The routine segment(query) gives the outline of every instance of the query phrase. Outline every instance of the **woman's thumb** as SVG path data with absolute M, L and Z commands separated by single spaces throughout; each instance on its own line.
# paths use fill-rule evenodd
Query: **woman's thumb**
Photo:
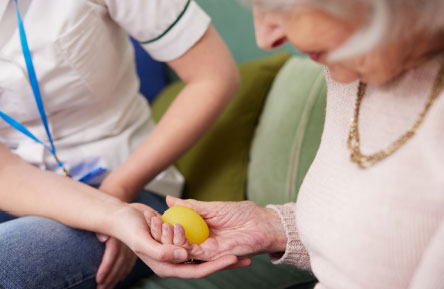
M 191 205 L 187 203 L 188 202 L 179 198 L 177 198 L 173 196 L 168 195 L 166 198 L 166 200 L 168 207 L 179 206 L 183 206 L 192 208 Z
M 205 209 L 205 202 L 197 201 L 198 200 L 189 199 L 185 200 L 171 196 L 168 195 L 166 199 L 167 205 L 170 207 L 177 206 L 181 206 L 190 208 L 196 211 L 201 214 Z

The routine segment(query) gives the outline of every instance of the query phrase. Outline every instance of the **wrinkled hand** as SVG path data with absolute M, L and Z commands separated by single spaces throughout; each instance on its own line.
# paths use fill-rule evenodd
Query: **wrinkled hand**
M 189 259 L 188 253 L 184 248 L 171 244 L 160 244 L 152 238 L 147 221 L 155 217 L 159 218 L 159 214 L 149 207 L 143 204 L 134 203 L 115 213 L 115 228 L 113 229 L 116 233 L 115 235 L 122 241 L 160 277 L 200 278 L 228 267 L 236 267 L 250 265 L 244 261 L 239 262 L 237 257 L 233 255 L 228 255 L 218 258 L 213 261 L 200 264 L 181 264 L 185 261 Z
M 97 289 L 104 289 L 113 288 L 119 282 L 126 278 L 134 266 L 137 259 L 137 256 L 124 244 L 120 241 L 118 239 L 101 234 L 97 234 L 97 237 L 100 241 L 105 243 L 105 251 L 96 275 Z
M 172 207 L 177 205 L 192 208 L 204 218 L 208 225 L 210 230 L 210 236 L 205 242 L 199 245 L 194 244 L 190 245 L 185 238 L 184 229 L 177 223 L 173 229 L 171 225 L 165 223 L 157 216 L 153 216 L 150 222 L 151 226 L 151 233 L 156 240 L 165 244 L 172 244 L 182 246 L 188 250 L 191 258 L 202 260 L 213 260 L 225 255 L 232 254 L 241 257 L 248 257 L 259 254 L 285 251 L 286 239 L 285 231 L 278 214 L 271 209 L 263 208 L 250 201 L 236 202 L 201 202 L 193 200 L 183 200 L 169 196 L 167 199 L 168 206 Z

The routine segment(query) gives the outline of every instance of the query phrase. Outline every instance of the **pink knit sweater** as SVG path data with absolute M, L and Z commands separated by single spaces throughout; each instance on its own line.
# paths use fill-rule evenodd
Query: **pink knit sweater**
M 281 206 L 270 206 L 280 214 L 287 232 L 288 241 L 286 252 L 276 263 L 287 263 L 311 270 L 320 281 L 315 289 L 444 289 L 444 92 L 435 102 L 415 136 L 397 152 L 367 170 L 360 169 L 350 161 L 346 143 L 357 90 L 357 82 L 345 85 L 332 81 L 327 71 L 328 97 L 325 127 L 320 148 L 301 188 L 296 206 L 292 204 Z M 359 127 L 362 153 L 373 153 L 388 146 L 411 127 L 426 103 L 443 56 L 438 56 L 420 67 L 404 74 L 394 81 L 383 86 L 369 86 L 361 104 Z

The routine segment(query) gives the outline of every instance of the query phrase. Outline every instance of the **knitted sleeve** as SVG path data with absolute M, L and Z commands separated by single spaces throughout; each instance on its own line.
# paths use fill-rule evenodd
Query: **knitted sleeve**
M 288 203 L 284 205 L 268 205 L 267 208 L 270 208 L 277 212 L 280 217 L 285 229 L 287 238 L 286 250 L 282 253 L 276 253 L 270 254 L 270 258 L 274 264 L 288 264 L 293 265 L 304 270 L 311 271 L 310 258 L 308 253 L 301 241 L 298 232 L 296 224 L 296 220 L 295 203 Z

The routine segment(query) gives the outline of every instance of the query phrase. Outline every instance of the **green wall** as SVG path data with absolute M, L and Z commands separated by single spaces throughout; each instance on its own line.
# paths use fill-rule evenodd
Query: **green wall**
M 267 55 L 274 52 L 260 50 L 257 46 L 255 39 L 252 13 L 250 9 L 240 4 L 235 0 L 195 0 L 210 16 L 213 24 L 227 44 L 238 63 L 253 59 L 258 57 Z M 299 54 L 289 43 L 277 50 L 285 50 L 295 54 Z

